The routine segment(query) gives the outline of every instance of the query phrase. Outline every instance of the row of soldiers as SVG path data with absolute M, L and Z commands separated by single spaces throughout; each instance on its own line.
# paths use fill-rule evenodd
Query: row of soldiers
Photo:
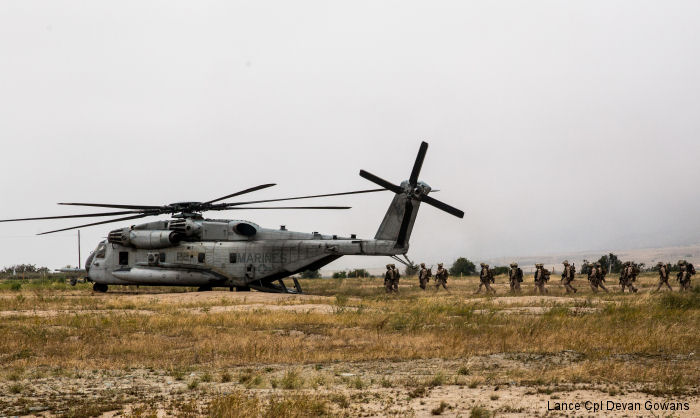
M 589 284 L 594 293 L 601 291 L 610 292 L 605 285 L 605 279 L 608 272 L 599 261 L 595 263 L 584 263 L 581 273 L 587 274 Z M 630 293 L 639 291 L 634 284 L 640 272 L 639 268 L 635 263 L 628 261 L 623 264 L 620 274 L 619 283 L 623 293 L 628 289 Z M 678 263 L 680 270 L 677 276 L 681 291 L 690 290 L 690 282 L 692 277 L 696 272 L 693 264 L 680 259 Z M 566 260 L 562 263 L 564 267 L 561 277 L 561 282 L 565 288 L 567 293 L 575 293 L 579 290 L 572 285 L 577 272 L 575 266 Z M 546 284 L 550 279 L 551 273 L 543 264 L 537 263 L 534 278 L 536 293 L 547 294 Z M 483 287 L 486 292 L 496 292 L 491 285 L 495 283 L 493 271 L 487 263 L 481 263 L 480 282 L 476 294 L 480 293 Z M 522 269 L 514 262 L 510 264 L 509 276 L 510 292 L 515 293 L 520 292 L 524 275 Z M 400 275 L 394 264 L 388 264 L 384 282 L 387 293 L 398 292 L 398 283 Z M 657 266 L 659 280 L 656 292 L 664 285 L 673 290 L 668 282 L 670 269 L 670 265 L 659 262 Z M 447 291 L 448 272 L 440 262 L 435 277 L 435 288 L 443 287 Z M 418 274 L 420 288 L 425 290 L 432 275 L 431 269 L 426 268 L 425 264 L 421 262 Z
M 386 266 L 387 270 L 385 274 L 384 283 L 385 289 L 387 293 L 391 293 L 398 292 L 398 287 L 400 275 L 397 268 L 394 264 L 387 264 Z M 438 268 L 435 274 L 435 286 L 438 290 L 441 286 L 447 291 L 447 281 L 449 274 L 447 269 L 443 267 L 443 263 L 439 263 Z M 419 286 L 424 290 L 426 289 L 431 277 L 433 277 L 431 269 L 426 268 L 425 264 L 421 263 L 418 275 L 419 281 Z
M 581 272 L 587 275 L 590 287 L 596 294 L 601 288 L 604 292 L 609 292 L 604 283 L 607 271 L 599 261 L 594 264 L 585 262 Z M 624 294 L 626 288 L 630 293 L 639 291 L 634 284 L 640 272 L 639 268 L 634 262 L 626 261 L 620 272 L 619 283 Z M 685 260 L 679 260 L 678 264 L 680 268 L 677 278 L 680 284 L 680 291 L 690 290 L 691 277 L 696 273 L 694 266 Z M 567 293 L 576 293 L 578 289 L 572 286 L 576 273 L 576 267 L 566 260 L 562 263 L 564 267 L 561 277 L 561 281 L 565 288 Z M 534 276 L 536 290 L 542 294 L 548 293 L 545 285 L 549 280 L 551 273 L 541 264 L 535 264 L 536 270 Z M 510 264 L 509 279 L 511 292 L 520 292 L 520 284 L 523 280 L 523 272 L 515 262 Z M 664 284 L 671 290 L 673 290 L 668 282 L 670 266 L 659 261 L 657 265 L 659 280 L 656 291 L 659 291 Z M 491 283 L 493 279 L 489 266 L 482 263 L 481 282 L 477 293 L 481 290 L 481 286 L 485 281 L 484 277 L 491 277 Z

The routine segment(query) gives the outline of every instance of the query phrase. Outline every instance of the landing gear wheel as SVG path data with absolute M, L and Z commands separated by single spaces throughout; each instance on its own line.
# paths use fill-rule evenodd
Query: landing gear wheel
M 93 291 L 103 293 L 107 292 L 108 288 L 108 285 L 105 284 L 95 283 L 93 285 Z
M 199 292 L 208 291 L 212 291 L 212 287 L 210 286 L 201 286 L 196 290 Z

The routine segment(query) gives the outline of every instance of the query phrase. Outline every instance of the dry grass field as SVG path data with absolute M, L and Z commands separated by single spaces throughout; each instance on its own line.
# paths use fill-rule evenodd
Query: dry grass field
M 449 279 L 450 291 L 419 290 L 416 278 L 402 278 L 399 295 L 384 295 L 381 279 L 301 280 L 305 296 L 223 291 L 202 292 L 173 288 L 111 288 L 108 294 L 94 294 L 87 283 L 72 287 L 60 282 L 0 283 L 0 415 L 89 416 L 332 416 L 530 416 L 547 415 L 612 416 L 700 416 L 700 286 L 690 293 L 653 292 L 657 276 L 647 273 L 638 280 L 639 294 L 620 294 L 617 278 L 608 278 L 609 294 L 591 292 L 584 277 L 573 283 L 581 290 L 568 296 L 553 275 L 548 296 L 535 296 L 531 277 L 526 278 L 522 295 L 509 295 L 505 277 L 496 277 L 496 296 L 475 295 L 478 277 Z M 584 409 L 577 412 L 551 411 L 552 404 L 577 402 L 592 407 L 602 401 L 604 410 Z M 616 403 L 640 403 L 642 411 L 607 410 Z

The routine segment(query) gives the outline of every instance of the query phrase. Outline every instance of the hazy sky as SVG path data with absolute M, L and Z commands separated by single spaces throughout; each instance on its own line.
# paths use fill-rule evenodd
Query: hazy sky
M 442 191 L 434 196 L 466 211 L 463 221 L 427 206 L 421 208 L 411 242 L 411 258 L 433 262 L 463 255 L 476 261 L 482 258 L 697 243 L 700 239 L 700 1 L 356 1 L 234 2 L 118 1 L 19 1 L 0 4 L 0 218 L 67 214 L 81 211 L 54 205 L 62 201 L 151 204 L 210 199 L 262 183 L 277 182 L 278 186 L 247 197 L 263 198 L 345 191 L 375 187 L 356 174 L 361 167 L 396 183 L 408 177 L 421 139 L 430 143 L 421 179 Z M 344 212 L 220 212 L 210 216 L 251 219 L 263 226 L 373 237 L 392 196 L 387 193 L 320 199 L 308 204 L 349 204 L 354 209 Z M 79 224 L 80 220 L 0 224 L 0 266 L 26 262 L 55 267 L 76 262 L 75 232 L 36 237 L 34 233 Z M 84 256 L 110 231 L 128 223 L 82 229 Z M 329 268 L 382 265 L 387 260 L 349 258 L 336 261 Z

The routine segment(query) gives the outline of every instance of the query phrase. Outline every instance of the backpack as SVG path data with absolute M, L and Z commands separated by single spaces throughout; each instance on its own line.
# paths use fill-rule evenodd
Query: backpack
M 523 272 L 521 268 L 518 268 L 516 274 L 516 275 L 518 282 L 523 282 Z
M 686 268 L 690 276 L 696 274 L 696 271 L 692 263 L 687 263 L 687 267 Z

